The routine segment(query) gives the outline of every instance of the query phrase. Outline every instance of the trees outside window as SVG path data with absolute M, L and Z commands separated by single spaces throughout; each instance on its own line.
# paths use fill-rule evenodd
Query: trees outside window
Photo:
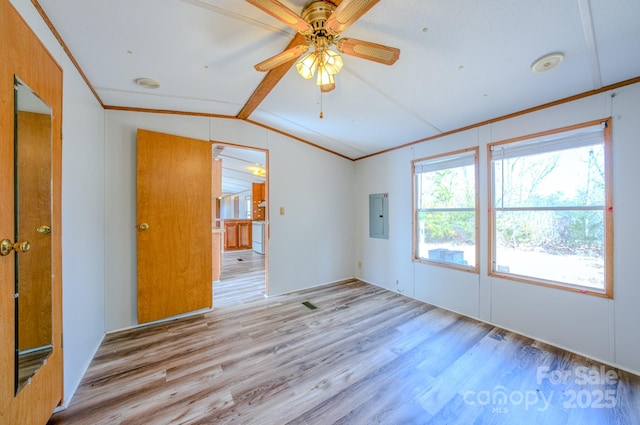
M 611 292 L 611 260 L 608 253 L 612 238 L 609 167 L 610 131 L 606 124 L 598 122 L 548 134 L 499 143 L 490 145 L 491 175 L 491 273 L 520 280 L 610 296 Z
M 478 157 L 477 150 L 474 148 L 413 161 L 414 179 L 414 241 L 414 259 L 420 261 L 477 271 L 477 161 Z

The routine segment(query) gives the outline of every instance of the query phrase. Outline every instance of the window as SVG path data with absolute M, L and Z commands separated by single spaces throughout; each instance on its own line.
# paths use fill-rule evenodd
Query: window
M 608 296 L 612 293 L 612 273 L 610 253 L 612 237 L 610 191 L 610 123 L 596 122 L 489 145 L 491 164 L 491 273 L 513 279 Z
M 246 195 L 245 198 L 245 202 L 246 218 L 251 219 L 252 217 L 252 198 L 250 195 Z
M 476 147 L 443 155 L 430 157 L 413 162 L 415 203 L 414 218 L 414 260 L 477 271 L 478 255 L 476 246 L 477 236 L 477 210 L 478 206 L 477 195 L 477 165 L 478 151 Z

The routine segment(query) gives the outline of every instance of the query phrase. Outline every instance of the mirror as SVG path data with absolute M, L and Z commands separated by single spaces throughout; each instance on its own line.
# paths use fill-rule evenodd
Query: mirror
M 52 109 L 41 100 L 26 84 L 16 77 L 14 82 L 15 118 L 14 158 L 15 238 L 14 248 L 15 268 L 15 306 L 16 326 L 15 393 L 17 394 L 46 361 L 52 350 L 52 245 L 51 241 L 52 193 Z M 26 241 L 30 246 L 24 245 Z

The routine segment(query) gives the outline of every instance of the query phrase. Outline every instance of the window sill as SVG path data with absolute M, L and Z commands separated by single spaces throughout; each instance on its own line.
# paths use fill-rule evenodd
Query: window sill
M 537 279 L 525 276 L 506 273 L 490 272 L 488 276 L 513 281 L 557 289 L 571 292 L 594 296 L 610 299 L 613 299 L 612 291 L 607 288 L 602 290 L 553 281 L 549 281 L 541 279 Z
M 455 263 L 450 263 L 430 260 L 423 258 L 413 258 L 413 262 L 422 264 L 429 265 L 437 266 L 451 269 L 470 273 L 479 274 L 479 270 L 477 266 L 468 266 Z

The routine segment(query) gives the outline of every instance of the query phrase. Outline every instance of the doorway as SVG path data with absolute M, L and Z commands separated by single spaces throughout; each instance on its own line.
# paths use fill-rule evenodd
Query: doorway
M 219 191 L 214 195 L 213 216 L 214 230 L 220 232 L 220 270 L 219 279 L 213 281 L 214 308 L 225 307 L 260 300 L 267 294 L 268 220 L 267 204 L 268 196 L 268 151 L 230 144 L 214 142 L 212 148 L 213 169 L 218 170 L 220 182 L 216 184 L 216 178 L 214 170 L 214 185 L 219 184 Z

